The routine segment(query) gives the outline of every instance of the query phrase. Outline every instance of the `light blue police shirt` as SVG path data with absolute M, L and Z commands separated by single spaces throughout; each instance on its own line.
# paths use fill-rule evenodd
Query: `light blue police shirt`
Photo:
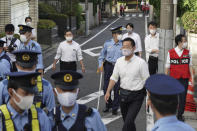
M 151 130 L 154 131 L 195 131 L 192 127 L 187 124 L 183 122 L 179 121 L 175 115 L 171 116 L 169 116 L 161 118 L 158 120 L 156 122 L 153 129 Z
M 20 114 L 11 106 L 9 102 L 8 101 L 7 107 L 9 112 L 10 112 L 12 120 L 14 124 L 16 129 L 18 130 L 16 131 L 24 131 L 23 128 L 28 122 L 28 110 L 26 110 L 21 114 Z M 50 122 L 44 111 L 40 109 L 37 110 L 38 114 L 38 118 L 40 126 L 40 130 L 43 131 L 51 131 L 51 127 Z M 2 130 L 1 127 L 2 129 L 1 125 L 2 127 L 2 121 L 0 121 L 0 130 Z
M 1 59 L 0 62 L 0 77 L 5 78 L 6 75 L 4 75 L 10 72 L 10 65 L 9 61 L 5 59 Z M 4 50 L 0 55 L 1 58 L 5 53 Z
M 115 63 L 119 57 L 120 58 L 122 55 L 122 50 L 121 52 L 122 45 L 122 41 L 120 41 L 117 43 L 115 43 L 114 39 L 110 39 L 112 40 L 107 40 L 104 44 L 104 46 L 102 50 L 101 51 L 100 55 L 98 59 L 99 65 L 99 67 L 101 67 L 104 60 L 107 60 L 108 62 Z

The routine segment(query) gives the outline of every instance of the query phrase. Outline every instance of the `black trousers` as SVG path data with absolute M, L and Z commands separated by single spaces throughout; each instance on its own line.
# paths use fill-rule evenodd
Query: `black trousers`
M 119 97 L 120 81 L 118 81 L 115 85 L 113 89 L 114 93 L 114 99 L 112 102 L 111 95 L 110 96 L 108 102 L 107 104 L 106 102 L 106 108 L 112 108 L 112 110 L 117 110 L 119 107 L 119 102 L 120 104 L 119 99 L 120 99 Z M 104 85 L 103 87 L 104 95 L 106 94 L 108 87 L 111 75 L 112 75 L 114 67 L 114 65 L 106 61 L 104 64 Z
M 189 79 L 183 79 L 181 78 L 177 80 L 179 81 L 179 82 L 184 85 L 185 89 L 185 91 L 183 93 L 179 94 L 179 99 L 178 114 L 178 119 L 181 119 L 183 114 L 184 114 L 185 105 L 186 101 L 186 97 L 188 88 L 188 83 Z
M 136 131 L 135 120 L 137 116 L 137 115 L 139 112 L 143 103 L 144 98 L 146 93 L 145 89 L 138 91 L 132 91 L 132 92 L 128 97 L 127 101 L 125 101 L 123 102 L 121 97 L 123 96 L 120 96 L 121 100 L 120 103 L 121 113 L 123 117 L 124 123 L 122 130 L 123 131 Z
M 60 60 L 60 71 L 67 70 L 77 71 L 77 65 L 75 61 L 71 62 L 65 62 Z
M 157 57 L 149 56 L 148 64 L 149 70 L 150 75 L 156 74 L 158 70 L 158 58 Z

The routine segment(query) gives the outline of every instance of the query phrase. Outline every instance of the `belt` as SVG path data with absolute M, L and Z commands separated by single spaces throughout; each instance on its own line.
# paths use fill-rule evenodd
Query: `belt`
M 116 62 L 110 62 L 106 60 L 105 61 L 106 64 L 113 65 L 114 67 L 115 63 Z
M 60 59 L 60 62 L 67 64 L 75 64 L 76 62 L 77 61 L 72 61 L 68 62 L 62 61 Z

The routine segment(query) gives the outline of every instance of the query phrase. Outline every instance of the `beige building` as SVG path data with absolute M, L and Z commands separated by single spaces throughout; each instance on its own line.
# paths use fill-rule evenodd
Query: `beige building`
M 18 33 L 18 24 L 25 24 L 25 17 L 29 16 L 32 17 L 33 21 L 32 26 L 35 28 L 37 28 L 38 16 L 38 0 L 0 0 L 0 33 L 4 32 L 4 26 L 7 24 L 12 23 L 15 27 L 16 30 L 15 33 Z

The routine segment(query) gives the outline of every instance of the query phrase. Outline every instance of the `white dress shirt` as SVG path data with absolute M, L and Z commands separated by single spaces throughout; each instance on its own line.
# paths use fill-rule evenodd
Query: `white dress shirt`
M 7 39 L 6 36 L 0 39 L 6 42 L 4 45 L 4 47 L 8 47 L 11 43 L 11 40 Z M 16 61 L 15 56 L 15 55 L 9 52 L 6 52 L 6 54 L 10 57 L 11 61 L 11 62 L 15 62 Z M 21 41 L 17 39 L 14 44 L 18 47 L 15 48 L 15 50 L 19 49 L 17 48 L 20 47 L 21 43 Z
M 169 51 L 167 55 L 166 63 L 165 67 L 168 68 L 170 68 L 170 56 Z M 183 52 L 184 51 L 179 48 L 178 49 L 178 45 L 175 49 L 175 51 L 180 58 Z M 190 61 L 189 65 L 192 66 L 192 56 L 190 50 L 189 52 Z
M 137 91 L 142 89 L 144 85 L 145 81 L 149 76 L 149 72 L 147 63 L 141 58 L 134 55 L 129 61 L 127 61 L 125 60 L 125 56 L 119 58 L 116 63 L 114 68 L 113 73 L 110 79 L 115 81 L 116 83 L 120 77 L 120 87 L 127 90 L 133 91 Z
M 146 55 L 146 59 L 148 62 L 149 56 L 151 56 L 158 57 L 158 53 L 151 53 L 153 49 L 155 49 L 159 50 L 159 33 L 155 33 L 157 34 L 154 36 L 153 36 L 150 34 L 146 36 L 144 41 L 145 45 Z
M 135 42 L 135 44 L 136 48 L 134 52 L 141 52 L 142 50 L 141 42 L 141 38 L 140 38 L 139 34 L 138 34 L 134 32 L 132 32 L 132 34 L 125 33 L 123 36 L 122 40 L 125 40 L 123 39 L 130 37 L 128 38 L 132 38 Z
M 65 41 L 61 42 L 57 50 L 57 55 L 56 53 L 55 59 L 61 59 L 61 61 L 68 62 L 79 61 L 83 59 L 81 49 L 79 45 L 79 44 L 74 41 L 72 41 L 72 44 L 67 43 L 66 39 Z

